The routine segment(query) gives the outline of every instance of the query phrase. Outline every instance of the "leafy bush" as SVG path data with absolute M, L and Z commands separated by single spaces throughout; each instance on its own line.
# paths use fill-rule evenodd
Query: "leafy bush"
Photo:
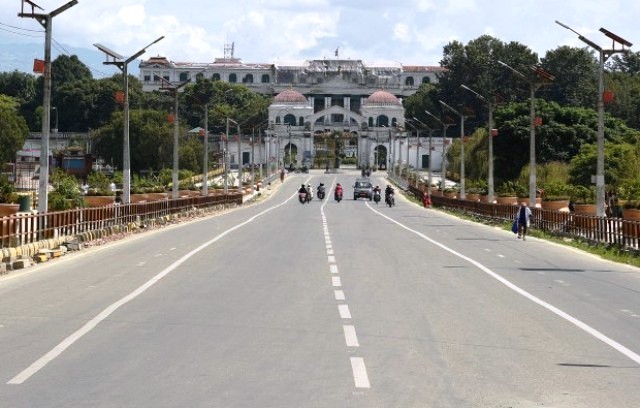
M 6 175 L 2 175 L 0 178 L 0 203 L 17 203 L 18 199 L 18 195 L 15 192 L 14 184 L 10 182 Z
M 87 195 L 100 196 L 111 196 L 115 194 L 110 187 L 111 183 L 109 179 L 104 173 L 100 172 L 92 171 L 88 176 L 87 181 L 89 188 Z
M 497 190 L 498 196 L 503 197 L 511 197 L 516 196 L 520 197 L 525 194 L 527 194 L 526 188 L 517 181 L 505 181 L 499 186 Z
M 82 198 L 80 186 L 76 178 L 63 172 L 63 171 L 58 168 L 51 178 L 51 182 L 55 189 L 48 195 L 48 211 L 62 211 L 85 206 L 84 200 Z

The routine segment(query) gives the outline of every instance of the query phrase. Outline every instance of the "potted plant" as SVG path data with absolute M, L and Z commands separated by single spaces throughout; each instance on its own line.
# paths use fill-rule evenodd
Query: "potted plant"
M 486 196 L 488 193 L 488 185 L 486 181 L 482 180 L 470 180 L 465 192 L 466 192 L 466 199 L 472 201 L 481 201 L 482 196 Z M 488 202 L 488 199 L 484 200 Z
M 622 218 L 630 220 L 640 220 L 640 178 L 625 181 L 620 188 L 620 192 L 619 197 L 623 200 L 622 209 Z
M 569 193 L 571 199 L 574 203 L 575 212 L 579 214 L 596 215 L 595 192 L 594 186 L 588 187 L 581 185 L 573 185 L 566 187 Z
M 543 186 L 543 195 L 541 205 L 542 209 L 553 211 L 570 211 L 568 209 L 570 198 L 567 192 L 567 185 L 557 182 L 551 182 Z
M 85 207 L 85 203 L 83 199 L 79 183 L 75 177 L 67 174 L 60 169 L 57 169 L 55 173 L 51 176 L 51 182 L 55 189 L 48 195 L 48 211 L 61 211 Z
M 15 190 L 13 183 L 11 183 L 6 175 L 2 175 L 0 178 L 0 217 L 11 215 L 17 213 L 19 209 L 18 196 Z
M 84 197 L 84 201 L 88 207 L 104 206 L 112 204 L 115 202 L 115 193 L 111 187 L 111 182 L 107 176 L 103 173 L 94 171 L 88 175 L 87 179 L 88 189 Z
M 517 205 L 519 193 L 524 190 L 517 181 L 505 181 L 498 187 L 496 201 L 497 204 Z

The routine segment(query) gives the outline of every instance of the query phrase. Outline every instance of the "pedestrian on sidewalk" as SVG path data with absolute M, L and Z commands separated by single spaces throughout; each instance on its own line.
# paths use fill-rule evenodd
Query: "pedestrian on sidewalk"
M 522 202 L 516 214 L 516 219 L 518 227 L 517 232 L 518 230 L 517 238 L 522 238 L 522 240 L 526 240 L 526 236 L 532 215 L 531 209 L 528 207 L 526 202 Z

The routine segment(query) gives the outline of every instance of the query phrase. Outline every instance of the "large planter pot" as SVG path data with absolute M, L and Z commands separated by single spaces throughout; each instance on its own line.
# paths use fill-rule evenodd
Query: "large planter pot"
M 472 193 L 467 193 L 466 196 L 466 200 L 473 201 L 480 201 L 480 194 Z
M 516 205 L 518 204 L 518 200 L 517 196 L 504 196 L 500 197 L 496 197 L 496 203 L 502 205 Z
M 542 201 L 541 203 L 541 207 L 543 210 L 556 211 L 568 211 L 569 200 L 554 200 L 550 201 Z
M 588 229 L 594 229 L 597 223 L 597 219 L 595 218 L 579 217 L 581 215 L 586 215 L 595 217 L 597 208 L 595 204 L 574 204 L 575 214 L 579 216 L 575 218 L 575 226 Z
M 454 192 L 445 192 L 444 195 L 445 199 L 446 198 L 454 199 L 457 198 L 458 193 Z
M 622 208 L 622 216 L 624 220 L 629 221 L 637 221 L 635 222 L 623 222 L 623 232 L 624 236 L 629 237 L 636 237 L 640 236 L 640 209 L 630 208 Z
M 529 203 L 529 197 L 518 197 L 517 200 L 517 204 L 520 205 L 523 203 L 527 203 L 527 206 L 528 204 L 530 208 L 532 207 Z M 542 199 L 538 197 L 537 199 L 536 197 L 536 202 L 535 206 L 536 208 L 540 208 L 541 207 Z
M 85 203 L 88 207 L 97 207 L 106 206 L 114 204 L 115 200 L 115 196 L 84 196 L 83 199 Z
M 443 196 L 442 190 L 433 189 L 431 192 L 431 195 L 434 196 Z
M 19 210 L 19 204 L 0 203 L 0 217 L 3 217 L 16 214 Z
M 623 208 L 622 211 L 622 215 L 623 219 L 636 221 L 640 221 L 640 209 L 632 208 Z
M 145 193 L 137 193 L 133 194 L 130 194 L 130 203 L 134 203 L 145 202 L 147 201 L 147 194 Z
M 574 204 L 575 212 L 577 214 L 592 215 L 596 216 L 596 204 Z
M 160 192 L 156 193 L 147 193 L 147 201 L 158 201 L 167 199 L 168 195 L 168 193 L 164 192 Z

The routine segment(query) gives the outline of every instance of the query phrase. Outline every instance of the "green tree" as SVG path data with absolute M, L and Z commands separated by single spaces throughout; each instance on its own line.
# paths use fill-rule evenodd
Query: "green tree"
M 542 67 L 547 71 L 553 74 L 556 78 L 550 85 L 540 90 L 539 95 L 546 99 L 555 101 L 562 105 L 596 108 L 598 61 L 588 48 L 578 48 L 566 46 L 562 46 L 547 52 L 542 61 Z
M 18 114 L 18 102 L 14 99 L 5 95 L 0 95 L 0 146 L 3 146 L 0 150 L 0 163 L 11 162 L 15 162 L 17 151 L 22 148 L 27 137 L 29 130 L 23 117 Z

